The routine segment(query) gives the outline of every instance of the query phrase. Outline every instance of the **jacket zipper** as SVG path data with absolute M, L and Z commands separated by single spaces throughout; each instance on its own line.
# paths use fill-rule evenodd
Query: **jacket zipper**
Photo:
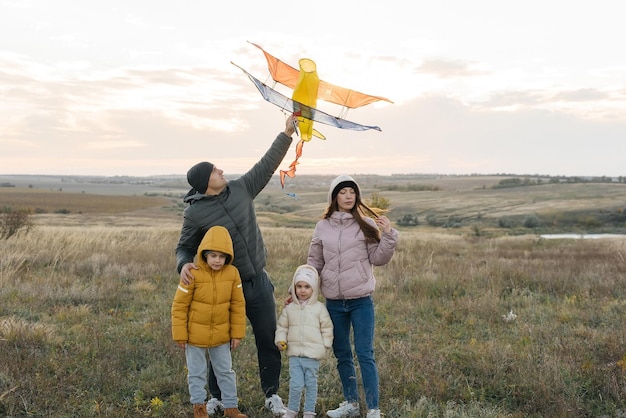
M 341 246 L 342 241 L 343 225 L 344 220 L 342 215 L 339 218 L 339 225 L 338 248 L 338 286 L 339 296 L 343 299 L 344 299 L 343 294 L 341 287 L 341 271 L 342 273 L 341 265 L 342 256 L 341 258 L 342 249 Z

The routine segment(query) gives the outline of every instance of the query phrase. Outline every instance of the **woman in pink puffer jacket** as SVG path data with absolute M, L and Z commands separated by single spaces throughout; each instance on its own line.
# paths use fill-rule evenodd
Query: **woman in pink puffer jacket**
M 392 227 L 387 217 L 378 215 L 362 201 L 360 188 L 352 177 L 343 175 L 333 180 L 328 193 L 328 207 L 324 216 L 316 225 L 309 251 L 307 264 L 315 267 L 320 274 L 321 288 L 334 328 L 333 351 L 337 360 L 337 367 L 342 383 L 345 401 L 336 409 L 327 411 L 327 416 L 331 418 L 360 416 L 356 373 L 350 339 L 351 329 L 354 337 L 354 349 L 360 365 L 368 418 L 380 418 L 378 376 L 373 347 L 375 316 L 372 296 L 376 282 L 372 267 L 386 265 L 393 256 L 398 240 L 398 231 Z

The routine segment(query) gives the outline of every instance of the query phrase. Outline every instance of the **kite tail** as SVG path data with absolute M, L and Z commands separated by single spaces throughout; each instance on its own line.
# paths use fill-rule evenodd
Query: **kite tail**
M 298 160 L 302 155 L 303 146 L 305 141 L 301 139 L 296 146 L 296 157 L 294 161 L 290 165 L 288 170 L 280 170 L 280 180 L 283 192 L 287 195 L 293 198 L 297 199 L 297 196 L 293 193 L 287 193 L 285 190 L 285 175 L 291 178 L 295 178 L 296 167 L 298 163 Z

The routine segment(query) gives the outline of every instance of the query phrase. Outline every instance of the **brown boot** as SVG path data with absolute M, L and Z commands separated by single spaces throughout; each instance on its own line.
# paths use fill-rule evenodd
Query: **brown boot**
M 206 409 L 206 404 L 202 403 L 203 404 L 195 404 L 193 405 L 194 409 L 194 418 L 207 418 L 209 417 Z
M 247 415 L 244 414 L 239 411 L 238 408 L 225 408 L 224 411 L 224 417 L 227 418 L 247 418 Z

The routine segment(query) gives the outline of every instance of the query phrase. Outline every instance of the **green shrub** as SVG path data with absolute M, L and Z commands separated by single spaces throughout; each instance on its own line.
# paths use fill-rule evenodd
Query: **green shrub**
M 419 224 L 418 220 L 418 216 L 414 214 L 405 214 L 401 219 L 397 220 L 397 224 L 400 226 L 407 227 L 411 227 L 416 226 Z
M 526 217 L 523 222 L 523 226 L 527 228 L 536 228 L 540 226 L 541 226 L 541 219 L 536 215 L 532 214 L 527 216 Z

